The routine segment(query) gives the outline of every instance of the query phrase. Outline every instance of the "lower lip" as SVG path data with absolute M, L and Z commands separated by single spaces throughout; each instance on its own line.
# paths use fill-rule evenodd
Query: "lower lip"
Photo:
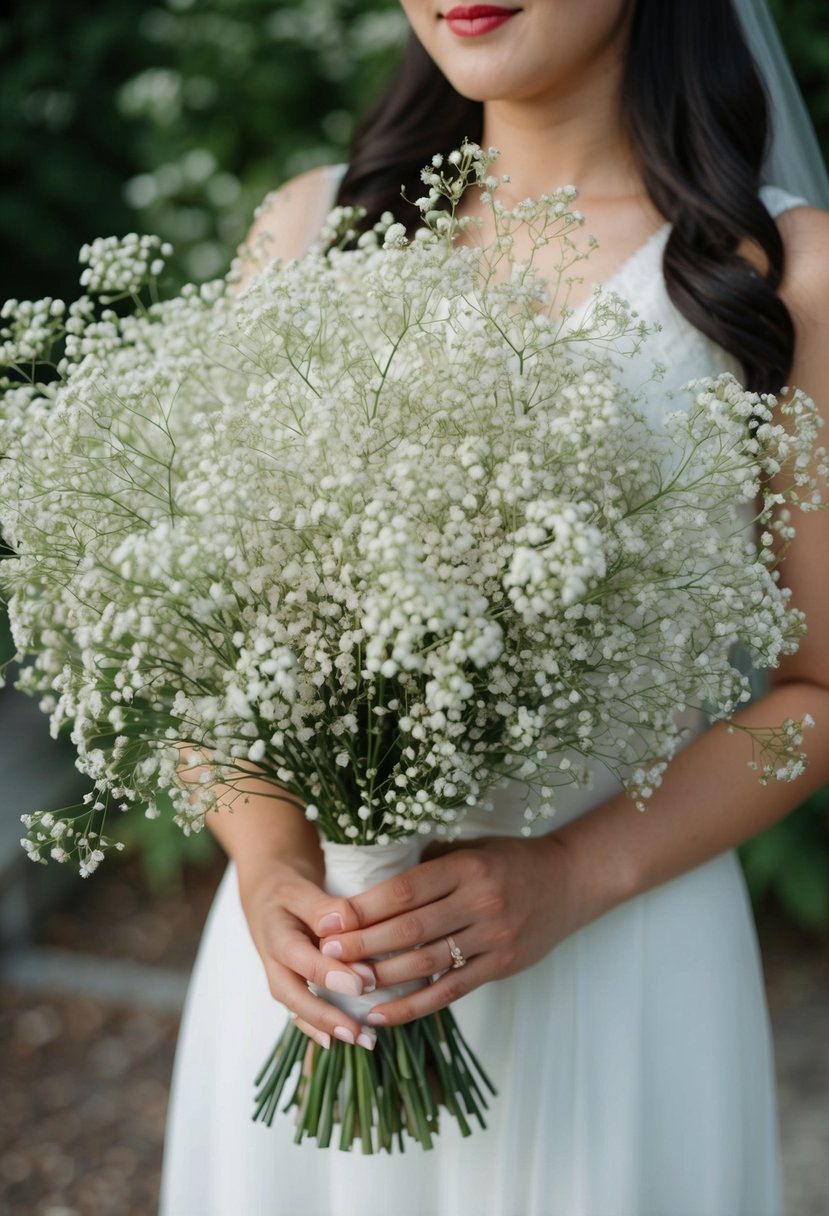
M 516 13 L 504 13 L 506 14 L 464 19 L 456 18 L 445 18 L 452 32 L 462 37 L 474 37 L 487 33 L 511 18 Z

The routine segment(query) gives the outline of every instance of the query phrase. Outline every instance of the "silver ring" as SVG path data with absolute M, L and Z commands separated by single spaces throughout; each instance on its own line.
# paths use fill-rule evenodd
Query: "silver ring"
M 298 1013 L 288 1010 L 289 1017 L 291 1020 L 295 1020 L 299 1017 Z
M 466 960 L 461 951 L 452 937 L 447 934 L 445 940 L 449 948 L 452 961 L 451 964 L 452 969 L 456 969 L 462 967 L 466 964 Z

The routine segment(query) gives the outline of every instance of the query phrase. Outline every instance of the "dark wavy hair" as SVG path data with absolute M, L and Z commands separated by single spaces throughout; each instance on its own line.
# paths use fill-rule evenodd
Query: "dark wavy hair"
M 663 271 L 670 298 L 686 319 L 741 362 L 747 386 L 757 392 L 777 392 L 787 381 L 793 360 L 795 337 L 791 315 L 777 292 L 783 274 L 784 250 L 778 228 L 757 194 L 770 123 L 765 90 L 730 0 L 628 0 L 634 4 L 622 91 L 623 114 L 647 191 L 660 213 L 673 225 L 663 256 Z M 410 29 L 401 65 L 356 129 L 336 202 L 367 208 L 358 230 L 368 230 L 388 208 L 412 231 L 422 222 L 417 208 L 401 199 L 401 186 L 412 201 L 425 191 L 419 173 L 435 151 L 447 152 L 466 139 L 482 142 L 483 103 L 463 97 L 454 89 Z M 745 237 L 763 252 L 767 269 L 762 273 L 737 251 Z

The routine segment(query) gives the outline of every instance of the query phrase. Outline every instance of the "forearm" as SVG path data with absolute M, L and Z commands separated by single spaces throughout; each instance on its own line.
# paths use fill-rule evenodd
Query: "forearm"
M 779 686 L 735 716 L 735 722 L 758 728 L 811 714 L 817 725 L 806 731 L 803 748 L 809 759 L 805 773 L 793 782 L 773 780 L 764 786 L 747 763 L 752 757 L 752 741 L 738 730 L 731 735 L 723 724 L 711 727 L 684 747 L 669 764 L 660 784 L 641 813 L 626 794 L 615 796 L 555 832 L 556 839 L 569 851 L 582 901 L 578 919 L 585 924 L 624 900 L 650 889 L 746 841 L 779 820 L 829 780 L 829 690 L 807 682 L 793 682 Z

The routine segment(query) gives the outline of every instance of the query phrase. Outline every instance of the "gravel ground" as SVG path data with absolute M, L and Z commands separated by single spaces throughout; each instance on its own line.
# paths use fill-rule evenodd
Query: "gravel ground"
M 5 983 L 0 1000 L 0 1216 L 155 1216 L 165 1115 L 179 1017 L 174 1012 L 71 994 L 73 951 L 78 961 L 76 978 L 97 961 L 117 959 L 178 974 L 189 967 L 222 865 L 221 860 L 206 869 L 188 871 L 183 891 L 159 900 L 150 898 L 135 866 L 129 862 L 83 886 L 73 904 L 50 917 L 29 960 L 61 959 L 66 981 L 51 991 L 20 979 Z M 783 929 L 772 915 L 761 918 L 760 931 L 775 1037 L 787 1188 L 787 1216 L 825 1216 L 829 1209 L 826 1156 L 829 1145 L 829 941 L 810 941 Z M 119 971 L 103 965 L 101 975 Z
M 156 1213 L 166 1106 L 178 1025 L 177 1013 L 67 995 L 74 951 L 86 970 L 97 959 L 105 962 L 98 975 L 110 973 L 105 960 L 117 960 L 184 973 L 192 963 L 200 932 L 224 863 L 219 859 L 210 868 L 187 870 L 183 890 L 163 898 L 151 897 L 134 862 L 115 865 L 78 889 L 77 898 L 43 923 L 36 948 L 63 960 L 67 983 L 54 993 L 7 982 L 0 991 L 0 1216 L 152 1216 Z
M 33 1000 L 29 994 L 11 991 L 4 994 L 1 1017 L 4 1043 L 4 1073 L 0 1085 L 0 1211 L 9 1216 L 151 1216 L 156 1210 L 168 1082 L 177 1029 L 178 1017 L 114 1007 L 86 1000 L 57 997 Z
M 810 941 L 782 927 L 777 919 L 766 915 L 759 924 L 767 992 L 774 1033 L 787 1205 L 786 1216 L 826 1216 L 829 1211 L 829 1171 L 826 1164 L 829 1151 L 829 939 Z

